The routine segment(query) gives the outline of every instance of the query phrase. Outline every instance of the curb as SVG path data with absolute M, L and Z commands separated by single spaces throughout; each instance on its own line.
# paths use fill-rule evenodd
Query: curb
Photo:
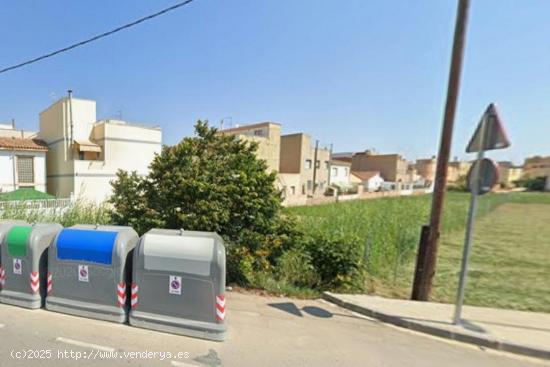
M 390 324 L 407 329 L 457 341 L 506 352 L 532 357 L 543 359 L 550 359 L 550 349 L 541 349 L 500 340 L 489 337 L 478 336 L 467 333 L 452 331 L 428 325 L 412 320 L 410 320 L 397 316 L 380 312 L 342 300 L 335 295 L 329 292 L 323 292 L 322 298 L 329 302 L 358 313 L 381 321 Z

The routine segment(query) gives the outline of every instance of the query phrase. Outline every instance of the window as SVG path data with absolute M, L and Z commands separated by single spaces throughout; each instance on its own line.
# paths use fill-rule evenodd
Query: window
M 258 130 L 254 130 L 254 135 L 257 136 L 263 136 L 263 130 L 259 129 Z
M 291 186 L 290 189 L 292 195 L 295 195 L 295 190 L 296 192 L 295 187 L 296 186 Z
M 307 182 L 307 190 L 312 190 L 312 182 L 313 181 L 309 180 Z
M 334 167 L 332 169 L 332 176 L 335 177 L 337 176 L 337 169 L 338 168 Z
M 24 156 L 17 156 L 17 175 L 19 184 L 34 184 L 34 157 Z
M 345 169 L 344 167 L 344 175 L 347 176 L 349 171 L 348 170 L 347 166 Z
M 325 168 L 328 170 L 330 166 L 329 163 L 329 161 L 325 161 Z
M 306 159 L 305 163 L 306 169 L 311 169 L 312 167 L 312 160 L 308 159 Z
M 315 166 L 318 170 L 320 167 L 320 161 L 318 160 L 316 160 Z

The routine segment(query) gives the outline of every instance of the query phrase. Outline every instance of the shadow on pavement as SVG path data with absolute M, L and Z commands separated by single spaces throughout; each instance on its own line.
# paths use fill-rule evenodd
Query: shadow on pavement
M 330 318 L 334 316 L 334 314 L 322 308 L 315 306 L 305 306 L 301 309 L 295 304 L 291 302 L 286 302 L 282 303 L 269 303 L 268 306 L 272 307 L 277 309 L 291 314 L 298 317 L 303 317 L 303 312 L 315 317 L 324 318 Z M 347 316 L 346 314 L 341 316 Z

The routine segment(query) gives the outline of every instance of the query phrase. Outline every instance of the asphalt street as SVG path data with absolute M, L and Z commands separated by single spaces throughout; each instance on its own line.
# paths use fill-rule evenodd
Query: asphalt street
M 234 293 L 228 293 L 227 304 L 228 339 L 224 342 L 214 342 L 140 329 L 118 324 L 55 313 L 44 310 L 29 310 L 0 304 L 0 366 L 163 366 L 335 366 L 461 366 L 550 366 L 548 362 L 495 352 L 395 328 L 353 313 L 320 300 L 301 300 Z

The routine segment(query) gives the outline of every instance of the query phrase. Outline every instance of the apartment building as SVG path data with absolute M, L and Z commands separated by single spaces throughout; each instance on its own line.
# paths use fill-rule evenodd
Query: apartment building
M 523 167 L 513 165 L 513 163 L 508 161 L 502 161 L 498 162 L 499 184 L 506 188 L 514 187 L 515 186 L 514 182 L 522 178 L 523 171 Z
M 430 157 L 432 158 L 422 159 L 417 159 L 414 166 L 415 166 L 417 174 L 429 183 L 433 183 L 435 181 L 435 177 L 437 164 L 437 160 L 435 156 Z
M 43 141 L 37 138 L 35 132 L 20 130 L 15 129 L 14 123 L 9 124 L 0 124 L 0 193 L 13 191 L 24 188 L 33 189 L 46 193 L 46 153 L 48 150 L 47 144 Z
M 247 125 L 221 130 L 219 133 L 235 135 L 241 139 L 257 143 L 258 145 L 257 156 L 261 159 L 265 160 L 268 166 L 268 171 L 279 171 L 280 159 L 281 137 L 281 125 L 273 122 L 265 122 L 255 124 Z
M 473 163 L 466 161 L 460 161 L 455 158 L 455 160 L 449 163 L 448 167 L 447 182 L 450 183 L 455 183 L 460 179 L 467 176 L 470 169 Z
M 40 126 L 39 137 L 48 144 L 49 149 L 46 155 L 47 165 L 47 192 L 61 198 L 73 196 L 100 203 L 108 198 L 112 191 L 110 183 L 116 176 L 117 170 L 135 171 L 140 175 L 147 175 L 148 167 L 155 155 L 161 152 L 161 128 L 134 124 L 123 121 L 108 119 L 98 121 L 96 114 L 96 101 L 76 98 L 70 95 L 54 103 L 40 114 Z
M 376 171 L 380 172 L 380 176 L 386 181 L 391 182 L 411 182 L 413 179 L 408 169 L 409 165 L 407 161 L 399 154 L 379 154 L 369 150 L 363 152 L 355 153 L 352 157 L 352 171 Z
M 298 133 L 281 136 L 280 167 L 279 173 L 290 174 L 299 174 L 300 191 L 302 195 L 313 196 L 323 195 L 328 186 L 329 179 L 330 159 L 330 150 L 320 147 L 316 150 L 312 143 L 311 138 L 308 134 L 302 133 Z
M 527 178 L 546 177 L 550 176 L 550 156 L 536 156 L 530 157 L 525 159 L 523 167 L 523 172 L 522 177 Z

